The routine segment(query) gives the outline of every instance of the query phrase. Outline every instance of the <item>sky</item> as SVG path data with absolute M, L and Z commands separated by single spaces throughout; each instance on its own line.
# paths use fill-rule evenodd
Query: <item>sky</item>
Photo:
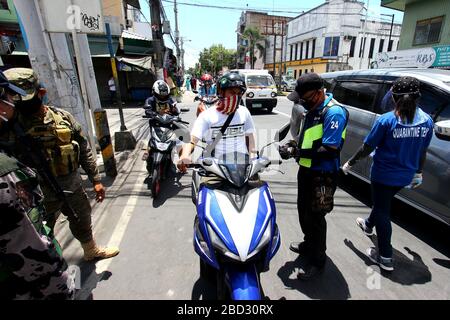
M 325 2 L 325 0 L 224 0 L 216 1 L 206 0 L 178 0 L 178 21 L 180 36 L 185 38 L 184 46 L 185 52 L 185 68 L 193 67 L 198 60 L 199 54 L 204 48 L 208 48 L 214 44 L 223 44 L 226 48 L 236 49 L 237 45 L 236 28 L 242 12 L 241 8 L 274 10 L 283 11 L 289 11 L 289 13 L 284 13 L 276 12 L 273 14 L 294 17 L 298 15 L 302 12 L 313 8 Z M 369 17 L 381 17 L 380 14 L 395 14 L 395 22 L 401 23 L 403 17 L 403 13 L 399 11 L 383 8 L 380 5 L 381 0 L 364 0 L 365 4 L 369 1 Z M 175 29 L 175 20 L 173 0 L 162 0 L 163 6 L 171 26 L 173 33 Z M 147 0 L 140 0 L 141 11 L 150 22 L 150 16 L 148 2 Z M 236 10 L 232 9 L 206 8 L 195 6 L 189 6 L 181 3 L 237 8 Z M 166 46 L 173 48 L 175 47 L 172 41 L 165 39 Z M 383 17 L 383 19 L 391 19 L 388 17 Z

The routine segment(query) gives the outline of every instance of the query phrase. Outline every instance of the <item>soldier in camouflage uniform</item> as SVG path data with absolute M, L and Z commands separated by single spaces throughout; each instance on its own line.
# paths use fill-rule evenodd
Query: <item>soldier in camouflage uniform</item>
M 48 215 L 47 220 L 49 226 L 54 227 L 59 212 L 63 213 L 68 218 L 70 230 L 76 239 L 80 241 L 84 251 L 84 260 L 102 259 L 116 256 L 119 252 L 118 248 L 104 248 L 97 246 L 93 237 L 91 219 L 91 206 L 87 195 L 82 185 L 82 179 L 78 170 L 79 166 L 83 168 L 94 187 L 97 202 L 102 202 L 105 196 L 105 191 L 100 179 L 95 157 L 92 153 L 87 140 L 82 131 L 81 126 L 70 113 L 61 109 L 44 105 L 41 98 L 47 93 L 45 89 L 40 86 L 36 75 L 31 68 L 14 68 L 5 71 L 5 75 L 11 83 L 26 91 L 27 95 L 23 97 L 16 96 L 17 100 L 15 102 L 18 112 L 17 122 L 24 134 L 40 146 L 49 166 L 52 175 L 61 189 L 65 191 L 66 195 L 63 199 L 57 196 L 54 189 L 43 177 L 39 176 L 41 186 L 45 196 L 45 207 Z M 20 144 L 16 150 L 16 154 L 19 160 L 32 167 L 34 163 L 27 163 L 29 156 L 20 149 Z
M 44 208 L 42 203 L 43 199 L 43 194 L 40 188 L 35 174 L 32 170 L 6 154 L 0 146 L 0 300 L 23 299 L 68 299 L 72 293 L 72 289 L 68 287 L 68 279 L 67 266 L 51 239 L 47 235 L 48 233 L 43 223 Z M 14 114 L 14 105 L 11 97 L 15 94 L 26 94 L 21 90 L 10 84 L 0 71 L 0 133 L 6 129 L 7 124 Z

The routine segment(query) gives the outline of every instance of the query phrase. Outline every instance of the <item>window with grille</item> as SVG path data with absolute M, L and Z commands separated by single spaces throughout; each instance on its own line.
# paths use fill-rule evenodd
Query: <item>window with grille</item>
M 442 27 L 444 18 L 444 16 L 439 16 L 441 17 L 437 17 L 429 19 L 417 21 L 413 43 L 413 45 L 419 45 L 439 42 Z

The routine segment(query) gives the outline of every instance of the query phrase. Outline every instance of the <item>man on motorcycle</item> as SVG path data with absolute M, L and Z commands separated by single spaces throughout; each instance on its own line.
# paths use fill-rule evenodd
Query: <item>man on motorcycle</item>
M 213 77 L 209 74 L 205 74 L 201 76 L 202 85 L 199 91 L 199 96 L 202 97 L 215 96 L 217 95 L 216 91 L 216 87 L 213 83 Z
M 201 78 L 203 85 L 201 86 L 197 96 L 194 101 L 200 101 L 199 105 L 198 105 L 196 114 L 197 116 L 204 111 L 210 106 L 214 103 L 214 98 L 217 94 L 216 90 L 216 86 L 213 84 L 213 80 L 212 76 L 208 74 L 204 74 Z
M 178 116 L 180 113 L 176 105 L 176 101 L 170 97 L 170 89 L 167 83 L 162 80 L 157 80 L 154 84 L 152 88 L 152 93 L 153 95 L 146 100 L 144 107 L 146 114 L 153 112 L 155 112 L 161 115 L 168 114 L 174 116 Z M 151 153 L 152 150 L 149 147 L 147 152 L 144 153 L 142 159 L 147 161 L 147 170 L 150 175 L 153 173 L 152 167 L 152 163 L 153 159 Z M 182 142 L 177 139 L 177 152 L 180 153 L 181 149 Z M 176 139 L 175 134 L 174 135 L 174 139 Z
M 179 111 L 176 105 L 176 101 L 170 97 L 170 89 L 167 83 L 162 80 L 157 80 L 154 84 L 152 88 L 152 96 L 147 99 L 144 106 L 144 109 L 153 111 L 158 113 L 162 115 L 162 114 L 166 113 L 172 115 L 179 115 Z
M 178 163 L 178 169 L 184 173 L 186 170 L 186 165 L 191 163 L 191 154 L 199 141 L 204 140 L 208 145 L 212 144 L 229 116 L 233 114 L 232 120 L 215 147 L 212 155 L 216 158 L 220 158 L 226 154 L 235 152 L 246 153 L 250 153 L 251 158 L 256 155 L 256 149 L 255 128 L 253 120 L 250 113 L 247 108 L 238 106 L 246 89 L 244 80 L 241 75 L 234 73 L 228 73 L 221 77 L 217 82 L 217 91 L 219 99 L 215 106 L 206 110 L 199 115 L 194 124 L 191 134 L 191 139 L 190 143 L 184 145 L 181 157 Z

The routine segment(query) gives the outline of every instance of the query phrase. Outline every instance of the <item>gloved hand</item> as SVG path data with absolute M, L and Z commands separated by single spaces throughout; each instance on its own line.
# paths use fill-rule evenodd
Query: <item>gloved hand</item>
M 416 173 L 413 178 L 411 182 L 407 187 L 407 188 L 414 189 L 418 187 L 422 184 L 423 180 L 422 173 Z
M 346 175 L 348 175 L 348 173 L 350 170 L 352 166 L 348 163 L 350 162 L 348 160 L 341 168 L 342 172 Z
M 282 159 L 286 160 L 294 156 L 294 154 L 296 150 L 297 145 L 295 141 L 291 141 L 286 144 L 279 147 L 279 153 Z

